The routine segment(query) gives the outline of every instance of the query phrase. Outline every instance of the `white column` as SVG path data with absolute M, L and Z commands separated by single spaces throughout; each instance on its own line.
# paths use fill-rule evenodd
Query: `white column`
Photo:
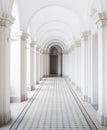
M 61 76 L 61 54 L 62 53 L 58 54 L 58 76 Z
M 49 74 L 50 67 L 49 64 L 49 54 L 47 52 L 46 57 L 46 75 L 48 78 Z
M 92 86 L 93 87 L 92 83 L 93 77 L 92 72 L 93 74 L 92 69 L 92 44 L 95 44 L 92 42 L 92 38 L 90 34 L 88 45 L 88 102 L 91 103 L 92 101 L 91 102 L 92 98 L 92 88 L 93 90 Z
M 39 70 L 38 72 L 38 48 L 37 46 L 36 53 L 36 84 L 40 83 L 39 82 L 38 75 Z
M 0 13 L 0 125 L 6 124 L 10 120 L 11 116 L 10 107 L 10 90 L 9 92 L 10 88 L 10 45 L 9 41 L 10 35 L 10 27 L 13 22 L 13 17 L 8 14 L 2 13 Z
M 76 54 L 77 52 L 76 57 L 76 65 L 77 63 L 76 68 L 77 71 L 76 72 L 77 84 L 76 83 L 77 90 L 81 91 L 81 87 L 80 89 L 81 85 L 81 41 L 79 40 L 75 42 L 76 46 Z
M 74 49 L 75 57 L 75 82 L 74 80 L 75 84 L 76 90 L 77 88 L 78 76 L 78 55 L 77 44 L 76 46 L 77 42 L 76 41 L 74 45 L 75 47 L 75 51 Z
M 40 66 L 39 71 L 40 71 L 39 76 L 40 82 L 41 80 L 41 50 L 39 54 L 39 60 L 40 58 L 39 63 L 39 68 Z
M 69 75 L 71 82 L 72 80 L 72 48 L 70 48 L 69 57 L 70 57 L 69 60 L 69 65 L 70 63 L 69 68 L 70 66 Z
M 41 51 L 41 60 L 40 58 L 41 62 L 41 80 L 43 77 L 43 68 L 44 64 L 43 63 L 43 51 Z
M 39 48 L 38 55 L 38 82 L 40 82 L 40 77 L 41 67 L 40 54 L 40 50 Z
M 72 84 L 74 87 L 75 83 L 75 47 L 76 46 L 72 45 L 71 48 L 72 53 L 71 51 L 72 61 L 72 73 L 71 71 L 72 75 Z
M 30 64 L 31 72 L 30 72 L 31 86 L 31 90 L 34 90 L 35 88 L 36 83 L 35 85 L 36 82 L 35 81 L 36 76 L 35 78 L 35 75 L 36 71 L 35 73 L 36 64 L 35 66 L 36 56 L 35 57 L 36 53 L 36 43 L 33 41 L 31 44 L 30 58 L 30 62 L 31 66 Z
M 98 103 L 98 39 L 97 34 L 94 34 L 89 36 L 88 49 L 88 101 L 89 103 L 97 105 Z
M 71 81 L 71 66 L 72 68 L 71 61 L 71 47 L 68 52 L 68 72 L 69 78 Z
M 68 62 L 69 60 L 68 64 L 69 68 L 68 66 L 69 72 L 68 70 L 69 80 L 71 80 L 70 76 L 71 78 L 70 74 L 71 76 L 71 60 L 70 53 L 70 49 L 69 47 L 68 56 Z
M 42 79 L 44 75 L 43 72 L 44 63 L 43 62 L 43 50 L 41 53 L 41 79 Z
M 83 95 L 84 101 L 88 101 L 88 38 L 89 32 L 83 32 L 81 36 L 81 87 L 82 91 L 81 89 Z
M 96 18 L 96 22 L 98 26 L 98 97 L 99 95 L 98 100 L 98 118 L 102 125 L 107 126 L 107 14 L 103 13 L 97 13 L 96 16 L 97 20 Z
M 45 68 L 46 64 L 45 60 L 46 62 L 45 57 L 45 53 L 43 51 L 43 77 L 46 77 L 45 73 L 46 74 L 45 70 L 46 72 L 46 66 Z
M 43 77 L 46 77 L 46 61 L 45 56 L 45 52 L 43 52 Z
M 20 69 L 21 73 L 20 77 L 21 83 L 21 87 L 20 90 L 21 88 L 20 93 L 21 91 L 20 96 L 20 100 L 23 101 L 27 99 L 27 39 L 29 35 L 26 33 L 22 33 L 21 40 L 21 64 L 20 62 L 21 66 Z
M 15 33 L 15 32 L 13 33 L 12 31 L 11 35 L 11 39 L 10 54 L 10 102 L 20 102 L 20 85 L 21 87 L 20 82 L 20 72 L 21 74 L 20 67 L 20 56 L 21 52 L 20 54 L 21 48 L 20 50 L 21 42 L 21 38 L 22 32 L 20 32 Z M 29 61 L 30 57 L 29 53 L 30 53 L 29 43 L 27 49 L 28 58 L 29 56 L 27 63 L 28 67 L 27 65 L 28 71 L 27 70 L 28 74 L 27 75 L 31 74 L 29 73 L 30 71 L 30 65 L 29 67 L 30 62 Z M 30 85 L 30 76 L 28 76 L 27 79 L 27 87 L 31 86 Z
M 37 53 L 36 51 L 37 45 L 35 42 L 34 51 L 34 86 L 36 86 L 36 71 L 37 59 L 36 61 L 37 55 L 36 57 Z
M 37 51 L 36 56 L 36 78 L 37 76 L 36 81 L 37 85 L 38 84 L 40 80 L 40 75 L 41 69 L 40 71 L 41 67 L 40 56 L 40 48 L 38 46 L 36 50 Z

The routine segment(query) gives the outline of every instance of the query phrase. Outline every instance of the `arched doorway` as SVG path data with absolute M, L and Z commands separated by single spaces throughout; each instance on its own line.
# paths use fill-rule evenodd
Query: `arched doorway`
M 50 76 L 54 76 L 52 77 L 57 76 L 62 76 L 62 49 L 58 46 L 52 46 L 50 49 Z

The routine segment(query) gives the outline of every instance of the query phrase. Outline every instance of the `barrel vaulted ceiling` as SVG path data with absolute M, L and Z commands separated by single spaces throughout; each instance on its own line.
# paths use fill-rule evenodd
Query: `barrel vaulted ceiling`
M 58 40 L 63 41 L 66 45 L 68 47 L 72 44 L 72 40 L 77 37 L 79 36 L 80 32 L 88 30 L 89 15 L 91 10 L 91 8 L 95 8 L 98 10 L 102 9 L 101 8 L 101 0 L 45 0 L 47 1 L 41 0 L 15 0 L 13 10 L 12 8 L 12 13 L 16 19 L 17 27 L 12 27 L 17 30 L 19 30 L 17 28 L 25 32 L 29 32 L 31 39 L 37 41 L 37 42 L 41 47 L 46 41 L 53 40 Z M 9 3 L 10 1 L 10 7 L 11 7 L 13 0 L 6 0 L 1 0 L 2 4 L 6 2 L 6 1 Z M 104 5 L 104 1 L 106 0 L 102 0 L 102 8 Z M 16 8 L 17 6 L 17 10 Z

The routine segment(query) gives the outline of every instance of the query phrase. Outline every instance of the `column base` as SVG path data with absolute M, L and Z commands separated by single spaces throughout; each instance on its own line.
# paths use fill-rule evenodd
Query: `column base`
M 88 103 L 92 104 L 91 103 L 91 97 L 88 97 Z
M 31 91 L 35 90 L 35 85 L 32 85 L 31 87 Z
M 76 82 L 72 81 L 72 86 L 75 87 L 75 83 Z
M 16 102 L 21 102 L 21 98 L 19 97 L 10 97 L 10 101 L 11 103 Z
M 10 122 L 11 118 L 11 112 L 10 109 L 8 113 L 1 114 L 0 117 L 0 126 L 2 126 Z
M 77 91 L 81 92 L 81 89 L 78 85 L 76 88 Z
M 26 101 L 28 98 L 27 99 L 27 94 L 24 95 L 20 97 L 10 97 L 10 101 L 11 103 L 18 102 Z
M 27 94 L 26 92 L 23 96 L 22 94 L 20 99 L 21 103 L 22 101 L 26 101 L 28 99 Z
M 37 81 L 36 83 L 38 86 L 39 82 L 39 81 Z
M 97 118 L 101 125 L 107 127 L 107 117 L 102 116 L 98 113 L 100 112 L 97 112 Z
M 104 117 L 104 126 L 107 127 L 107 117 Z
M 84 95 L 83 98 L 84 101 L 87 102 L 88 102 L 88 96 Z
M 40 78 L 40 81 L 42 81 L 42 78 Z

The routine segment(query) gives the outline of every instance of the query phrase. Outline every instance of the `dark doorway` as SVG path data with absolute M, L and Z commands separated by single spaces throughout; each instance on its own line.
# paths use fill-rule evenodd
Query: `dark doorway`
M 58 55 L 50 55 L 50 74 L 54 74 L 58 75 Z
M 54 76 L 52 77 L 57 76 L 62 76 L 62 52 L 60 47 L 58 46 L 52 46 L 50 49 L 50 76 Z
M 52 47 L 50 51 L 50 75 L 58 75 L 58 52 L 56 47 Z

